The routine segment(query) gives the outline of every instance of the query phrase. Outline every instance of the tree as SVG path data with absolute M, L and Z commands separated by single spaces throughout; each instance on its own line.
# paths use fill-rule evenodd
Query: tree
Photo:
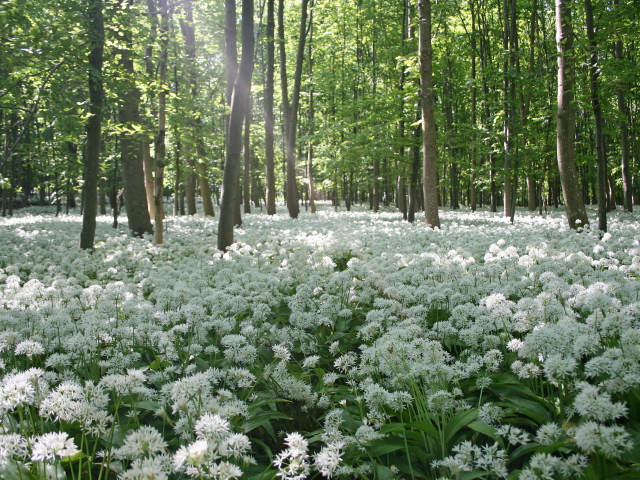
M 164 198 L 164 173 L 166 153 L 166 123 L 167 75 L 168 50 L 169 36 L 169 12 L 167 0 L 158 0 L 158 6 L 160 10 L 161 19 L 160 26 L 160 58 L 158 66 L 158 79 L 160 86 L 160 91 L 158 95 L 158 122 L 157 135 L 155 141 L 155 185 L 154 194 L 155 216 L 155 223 L 154 242 L 158 245 L 163 243 Z
M 302 0 L 299 33 L 291 103 L 289 103 L 286 67 L 286 53 L 284 33 L 284 0 L 280 0 L 278 13 L 279 25 L 280 57 L 281 81 L 284 123 L 285 148 L 287 171 L 286 202 L 290 217 L 297 218 L 299 211 L 296 172 L 296 137 L 304 55 L 305 43 L 307 32 L 307 13 L 309 0 Z
M 124 190 L 129 228 L 135 236 L 141 236 L 153 233 L 153 227 L 150 219 L 145 188 L 142 155 L 142 146 L 140 134 L 140 116 L 139 109 L 140 93 L 135 83 L 135 77 L 133 53 L 133 40 L 130 26 L 126 26 L 122 29 L 121 40 L 123 44 L 120 52 L 121 56 L 120 63 L 124 71 L 126 83 L 122 95 L 122 103 L 119 113 L 119 120 L 122 125 L 122 131 L 120 142 L 122 165 L 122 179 Z M 130 21 L 132 15 L 130 11 L 134 0 L 130 0 L 124 5 L 125 21 Z
M 274 0 L 267 0 L 267 28 L 266 32 L 267 42 L 267 53 L 264 104 L 265 148 L 265 154 L 266 210 L 268 215 L 275 215 L 276 211 L 275 196 L 276 198 L 275 184 L 274 161 L 274 131 L 275 121 L 273 108 L 274 98 L 274 86 L 275 52 L 274 40 L 275 32 L 275 15 Z
M 573 33 L 570 4 L 568 0 L 555 0 L 556 12 L 556 34 L 558 75 L 557 102 L 557 158 L 567 218 L 570 228 L 575 229 L 589 224 L 587 217 L 578 180 L 574 148 L 575 116 L 573 102 L 574 93 L 573 48 Z
M 590 80 L 591 102 L 594 116 L 595 126 L 595 137 L 597 168 L 598 186 L 598 229 L 605 232 L 607 231 L 607 176 L 606 157 L 604 141 L 604 122 L 599 91 L 598 52 L 595 36 L 595 31 L 592 5 L 591 0 L 584 0 L 586 23 L 586 27 L 590 53 L 589 76 Z
M 436 150 L 436 135 L 434 90 L 432 76 L 432 58 L 433 54 L 431 42 L 431 0 L 418 0 L 419 32 L 420 82 L 420 92 L 422 123 L 423 173 L 423 183 L 426 224 L 432 228 L 440 228 L 438 209 Z
M 201 115 L 196 106 L 199 87 L 198 86 L 198 77 L 196 63 L 196 51 L 195 34 L 192 4 L 191 0 L 186 0 L 184 3 L 186 18 L 180 20 L 181 30 L 185 40 L 185 50 L 189 64 L 189 71 L 188 75 L 191 88 L 191 99 L 193 103 L 192 114 L 192 119 L 188 121 L 194 141 L 196 149 L 196 159 L 203 210 L 205 216 L 215 216 L 213 205 L 211 198 L 211 191 L 207 174 L 206 155 L 201 129 L 202 124 Z M 193 179 L 190 179 L 190 189 L 194 190 Z M 195 210 L 195 201 L 189 210 Z
M 234 213 L 242 154 L 243 142 L 242 128 L 246 115 L 246 110 L 250 93 L 251 80 L 253 69 L 254 43 L 253 0 L 242 0 L 242 55 L 239 69 L 234 81 L 231 97 L 231 109 L 229 117 L 223 178 L 222 194 L 218 228 L 218 249 L 224 251 L 233 243 L 234 235 Z
M 102 0 L 89 0 L 87 12 L 89 29 L 89 40 L 90 44 L 88 81 L 89 93 L 89 117 L 87 121 L 87 139 L 84 174 L 83 203 L 83 219 L 80 240 L 80 247 L 84 249 L 93 250 L 95 237 L 97 209 L 97 195 L 100 165 L 101 138 L 103 110 L 104 91 L 102 75 L 104 46 L 104 25 Z

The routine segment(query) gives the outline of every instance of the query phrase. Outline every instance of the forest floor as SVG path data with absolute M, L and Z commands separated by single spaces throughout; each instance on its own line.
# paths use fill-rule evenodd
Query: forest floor
M 321 203 L 318 214 L 301 213 L 299 220 L 289 219 L 283 206 L 273 218 L 261 213 L 246 215 L 230 250 L 224 255 L 216 249 L 217 218 L 167 216 L 164 246 L 128 235 L 125 215 L 115 230 L 110 217 L 99 217 L 95 252 L 79 250 L 80 215 L 55 216 L 40 209 L 23 209 L 12 218 L 0 218 L 0 479 L 208 478 L 297 479 L 313 477 L 435 479 L 507 478 L 511 479 L 640 478 L 640 226 L 634 214 L 611 213 L 608 233 L 569 230 L 562 210 L 543 215 L 517 210 L 514 225 L 497 213 L 441 210 L 441 230 L 429 230 L 421 219 L 410 225 L 395 210 L 374 214 L 358 207 L 349 213 Z

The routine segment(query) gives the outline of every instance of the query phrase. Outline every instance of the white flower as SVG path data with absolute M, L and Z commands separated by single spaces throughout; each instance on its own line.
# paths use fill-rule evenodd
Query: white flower
M 321 451 L 316 454 L 314 458 L 314 466 L 322 475 L 328 478 L 331 478 L 339 467 L 342 460 L 341 451 L 344 446 L 344 442 L 338 442 L 336 443 L 331 443 L 322 448 Z
M 612 458 L 618 458 L 635 446 L 631 436 L 622 426 L 607 426 L 592 421 L 588 421 L 570 430 L 570 434 L 574 437 L 577 446 L 585 453 L 601 453 L 607 457 Z
M 524 342 L 521 340 L 516 338 L 512 338 L 507 344 L 507 349 L 513 352 L 517 352 L 518 351 L 524 346 Z
M 173 457 L 173 463 L 175 471 L 182 471 L 185 465 L 199 467 L 207 461 L 209 446 L 206 439 L 200 439 L 186 446 L 180 447 Z
M 317 355 L 313 355 L 306 358 L 304 359 L 302 367 L 305 368 L 315 368 L 320 360 L 322 358 L 321 357 Z
M 536 433 L 536 441 L 542 445 L 550 445 L 560 439 L 563 433 L 563 431 L 560 426 L 555 423 L 548 423 L 539 427 Z
M 168 480 L 170 471 L 169 464 L 167 457 L 161 456 L 156 456 L 152 457 L 136 458 L 131 464 L 129 470 L 121 474 L 119 478 L 122 480 Z
M 116 457 L 124 459 L 136 459 L 142 457 L 150 457 L 165 450 L 167 444 L 158 430 L 150 426 L 143 426 L 138 429 L 128 434 L 124 441 L 124 445 L 116 451 Z
M 296 432 L 288 434 L 285 438 L 285 443 L 289 448 L 277 454 L 273 464 L 280 471 L 277 475 L 283 480 L 304 480 L 309 473 L 310 467 L 308 460 L 309 457 L 307 451 L 308 443 L 304 437 Z
M 197 421 L 194 428 L 198 438 L 206 439 L 212 442 L 216 443 L 228 436 L 230 431 L 230 425 L 228 421 L 217 414 L 205 414 Z
M 24 458 L 27 456 L 27 442 L 25 438 L 18 434 L 5 434 L 7 435 L 0 434 L 0 466 L 6 463 L 8 459 L 13 457 Z
M 67 432 L 52 432 L 33 438 L 31 459 L 34 461 L 49 460 L 53 460 L 56 456 L 61 458 L 74 455 L 79 451 L 72 438 L 69 438 Z
M 614 420 L 626 416 L 628 412 L 627 406 L 620 402 L 613 403 L 609 394 L 601 392 L 597 386 L 589 384 L 585 382 L 581 382 L 578 386 L 581 390 L 576 396 L 574 402 L 574 407 L 579 414 L 593 420 L 601 421 Z
M 16 345 L 15 351 L 15 355 L 25 355 L 29 357 L 36 355 L 40 355 L 46 352 L 41 343 L 31 340 L 25 340 Z

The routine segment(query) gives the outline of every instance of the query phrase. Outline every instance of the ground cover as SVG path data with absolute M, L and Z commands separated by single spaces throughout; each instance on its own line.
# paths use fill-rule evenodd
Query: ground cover
M 608 234 L 569 231 L 562 211 L 543 216 L 518 211 L 514 225 L 491 212 L 441 211 L 442 230 L 402 222 L 399 213 L 334 212 L 327 205 L 318 215 L 304 214 L 297 220 L 248 214 L 231 250 L 223 255 L 216 248 L 216 219 L 168 218 L 164 246 L 110 228 L 110 218 L 100 218 L 94 254 L 77 249 L 80 217 L 31 213 L 0 220 L 0 479 L 52 478 L 57 479 L 282 478 L 471 479 L 640 478 L 640 230 L 635 217 L 617 212 L 610 217 Z

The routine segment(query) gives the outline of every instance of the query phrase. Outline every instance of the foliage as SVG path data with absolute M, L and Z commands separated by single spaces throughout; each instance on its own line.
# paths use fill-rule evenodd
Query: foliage
M 638 302 L 640 279 L 637 224 L 614 214 L 609 234 L 569 232 L 559 213 L 545 217 L 519 212 L 515 226 L 495 214 L 443 211 L 444 228 L 436 231 L 402 222 L 398 213 L 334 213 L 324 204 L 320 213 L 293 219 L 249 214 L 235 244 L 223 255 L 214 248 L 214 221 L 195 217 L 170 219 L 162 248 L 109 228 L 110 219 L 101 217 L 94 254 L 76 248 L 77 216 L 27 215 L 1 221 L 0 292 L 0 465 L 2 478 L 240 478 L 265 479 L 302 477 L 451 479 L 632 478 L 638 474 L 640 385 Z

